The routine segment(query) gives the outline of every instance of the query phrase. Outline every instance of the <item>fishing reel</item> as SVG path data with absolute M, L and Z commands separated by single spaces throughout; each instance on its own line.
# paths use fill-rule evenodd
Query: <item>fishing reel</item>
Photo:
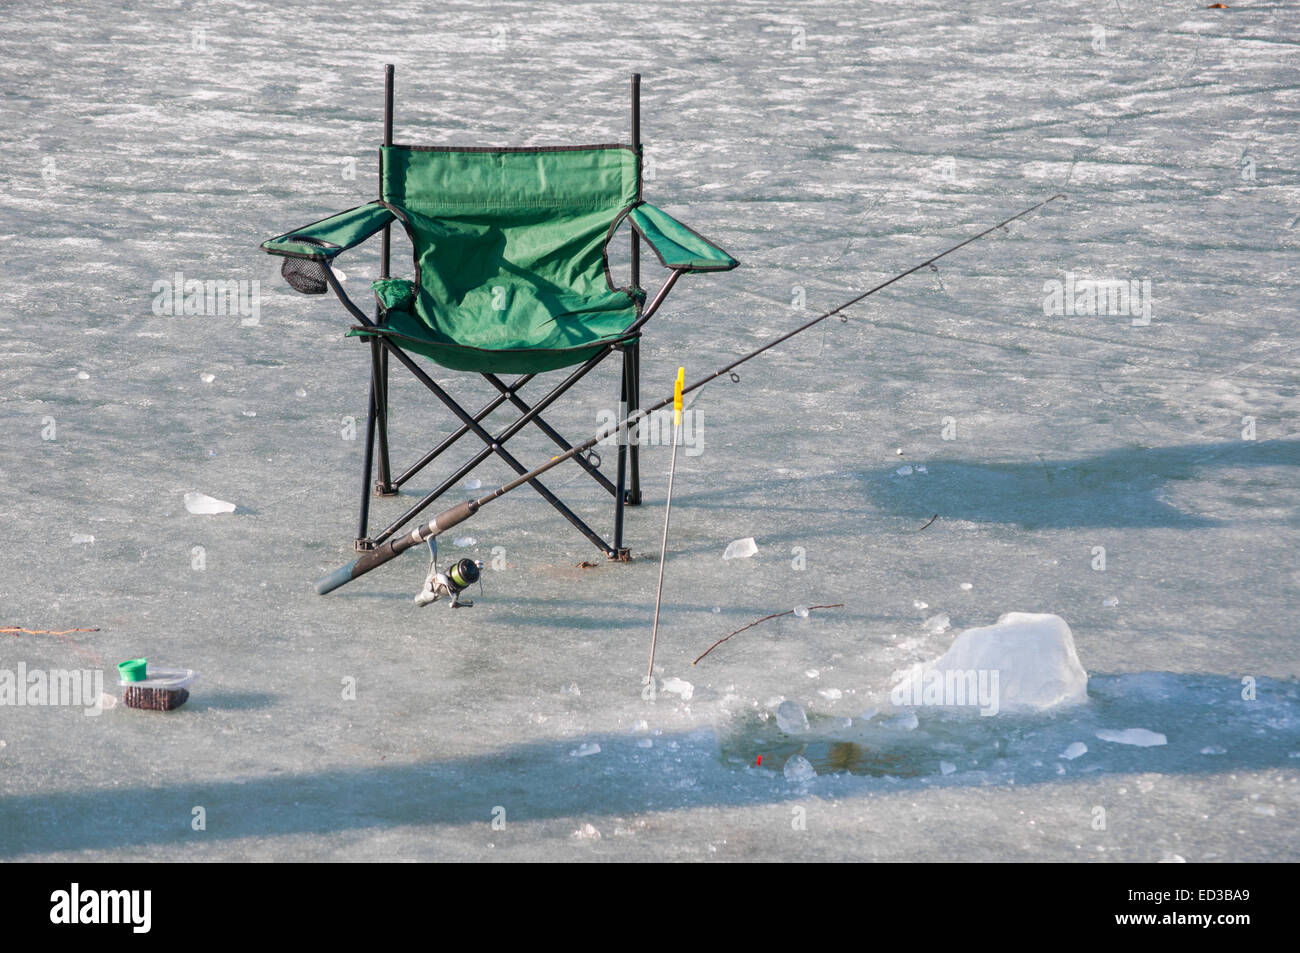
M 439 571 L 437 567 L 437 552 L 436 537 L 431 537 L 428 541 L 431 556 L 429 570 L 422 589 L 414 598 L 416 605 L 426 606 L 442 598 L 449 598 L 451 608 L 472 607 L 474 602 L 470 599 L 461 599 L 460 594 L 478 581 L 482 594 L 481 570 L 483 565 L 481 561 L 462 559 L 444 571 Z

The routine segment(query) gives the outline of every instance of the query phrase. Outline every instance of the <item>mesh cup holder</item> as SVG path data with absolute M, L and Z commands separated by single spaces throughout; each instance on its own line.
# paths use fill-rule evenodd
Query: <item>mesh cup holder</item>
M 326 267 L 321 262 L 308 259 L 285 257 L 282 262 L 281 273 L 286 282 L 298 292 L 306 294 L 323 294 L 327 290 Z M 289 235 L 287 239 L 303 244 L 325 248 L 336 247 L 328 243 L 304 236 Z

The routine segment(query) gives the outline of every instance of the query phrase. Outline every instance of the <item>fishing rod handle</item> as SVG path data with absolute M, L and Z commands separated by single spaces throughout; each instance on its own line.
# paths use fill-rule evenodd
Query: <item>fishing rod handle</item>
M 326 594 L 393 559 L 408 549 L 414 547 L 464 521 L 474 514 L 480 507 L 478 501 L 471 500 L 459 504 L 439 514 L 426 524 L 420 526 L 409 534 L 391 539 L 375 549 L 362 553 L 356 560 L 328 574 L 317 581 L 315 587 L 319 594 Z

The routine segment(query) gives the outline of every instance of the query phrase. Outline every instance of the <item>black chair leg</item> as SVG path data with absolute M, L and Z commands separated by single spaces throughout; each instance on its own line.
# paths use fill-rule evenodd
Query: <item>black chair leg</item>
M 378 447 L 378 471 L 377 480 L 374 486 L 374 494 L 381 497 L 397 495 L 400 489 L 392 482 L 387 425 L 388 414 L 389 364 L 387 350 L 375 345 L 372 349 L 372 374 L 374 379 L 373 388 L 376 395 L 375 406 Z
M 624 512 L 626 502 L 626 484 L 628 468 L 629 433 L 627 427 L 622 427 L 616 436 L 618 442 L 613 553 L 610 558 L 626 562 L 630 556 L 629 550 L 623 546 Z M 620 398 L 620 420 L 626 420 L 626 416 L 629 397 L 629 381 L 627 351 L 625 350 L 621 377 Z
M 628 398 L 627 415 L 631 417 L 639 408 L 639 386 L 640 380 L 639 341 L 633 341 L 624 352 L 625 374 L 627 378 Z M 632 440 L 629 450 L 629 485 L 626 497 L 626 504 L 632 506 L 641 505 L 642 499 L 639 471 L 639 442 Z
M 374 461 L 375 438 L 377 426 L 379 394 L 377 390 L 378 374 L 378 341 L 372 338 L 371 345 L 371 355 L 372 371 L 369 394 L 363 466 L 362 492 L 357 536 L 354 542 L 354 550 L 363 551 L 373 548 L 373 541 L 368 538 L 368 522 L 371 491 L 371 477 Z

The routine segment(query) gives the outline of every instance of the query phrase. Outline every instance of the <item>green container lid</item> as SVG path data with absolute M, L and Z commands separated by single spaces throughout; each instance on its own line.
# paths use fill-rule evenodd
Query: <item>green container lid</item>
M 147 676 L 147 659 L 141 658 L 124 661 L 117 665 L 122 682 L 136 682 L 145 680 Z

